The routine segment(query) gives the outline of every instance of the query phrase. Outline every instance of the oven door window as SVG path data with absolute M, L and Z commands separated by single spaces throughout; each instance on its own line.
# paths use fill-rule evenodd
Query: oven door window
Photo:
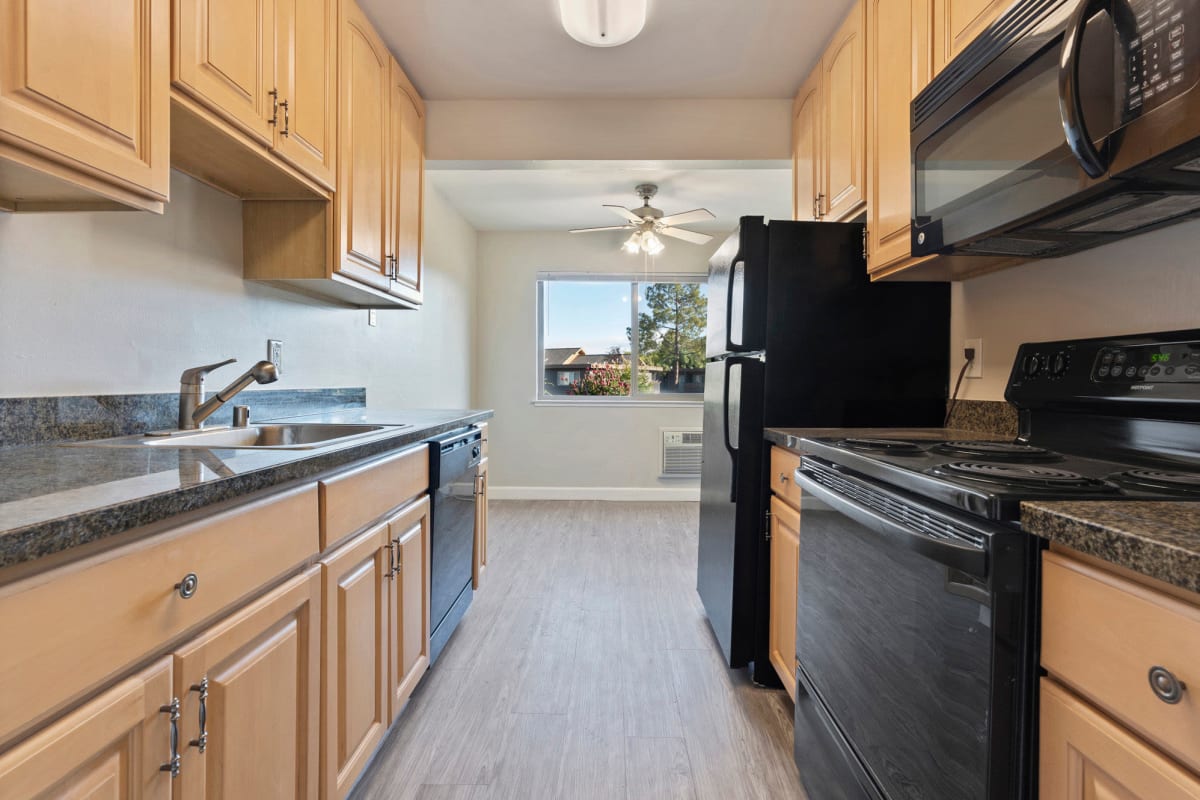
M 822 701 L 888 798 L 911 800 L 942 798 L 970 799 L 987 797 L 992 647 L 991 616 L 986 588 L 975 579 L 889 541 L 806 493 L 802 501 L 802 533 L 797 618 L 797 659 Z

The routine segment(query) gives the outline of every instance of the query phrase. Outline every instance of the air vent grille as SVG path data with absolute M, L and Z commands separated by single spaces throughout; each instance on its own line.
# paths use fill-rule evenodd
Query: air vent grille
M 1071 247 L 1070 243 L 1008 237 L 992 237 L 960 248 L 961 252 L 980 255 L 1014 256 L 1037 257 L 1051 254 Z
M 980 550 L 985 550 L 985 537 L 949 520 L 932 514 L 915 504 L 904 501 L 859 482 L 847 479 L 835 472 L 824 469 L 806 469 L 805 474 L 816 482 L 849 499 L 905 527 L 934 539 L 965 544 Z
M 663 429 L 662 434 L 661 463 L 661 476 L 666 477 L 695 477 L 701 474 L 703 432 L 699 429 Z

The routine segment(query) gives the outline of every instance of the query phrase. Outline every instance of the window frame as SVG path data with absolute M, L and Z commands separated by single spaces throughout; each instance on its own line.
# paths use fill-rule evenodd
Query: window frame
M 693 283 L 706 286 L 708 281 L 707 273 L 650 273 L 539 271 L 535 276 L 535 314 L 534 393 L 532 404 L 536 406 L 600 407 L 605 406 L 630 407 L 700 407 L 703 403 L 703 393 L 682 393 L 654 394 L 638 393 L 639 353 L 637 336 L 631 336 L 630 347 L 631 373 L 631 394 L 627 396 L 562 396 L 548 397 L 544 395 L 545 365 L 545 335 L 546 284 L 553 282 L 583 282 L 628 283 L 630 290 L 630 331 L 637 331 L 641 302 L 635 285 L 657 283 Z

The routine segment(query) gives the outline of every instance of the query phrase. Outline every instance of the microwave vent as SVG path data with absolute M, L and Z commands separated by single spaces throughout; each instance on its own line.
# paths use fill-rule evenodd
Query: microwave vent
M 1158 199 L 1112 214 L 1072 228 L 1072 232 L 1101 233 L 1128 233 L 1145 227 L 1162 223 L 1172 219 L 1193 213 L 1200 209 L 1200 194 L 1179 194 L 1163 196 Z
M 1172 168 L 1179 171 L 1192 172 L 1200 172 L 1200 158 L 1195 158 L 1177 165 Z
M 1012 256 L 1037 257 L 1049 255 L 1068 246 L 1064 243 L 1020 238 L 998 236 L 976 242 L 961 248 L 962 252 L 979 255 Z
M 1147 201 L 1147 195 L 1136 193 L 1126 193 L 1106 198 L 1037 224 L 1035 229 L 1060 231 L 1075 230 L 1080 226 L 1108 216 L 1116 212 L 1135 207 Z M 1150 198 L 1159 198 L 1161 194 L 1152 194 Z

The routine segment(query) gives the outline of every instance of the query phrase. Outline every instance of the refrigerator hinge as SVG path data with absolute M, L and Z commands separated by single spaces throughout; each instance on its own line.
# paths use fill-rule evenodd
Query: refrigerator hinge
M 771 522 L 772 514 L 770 510 L 767 510 L 764 515 L 764 521 L 765 525 L 764 530 L 764 539 L 769 542 L 771 539 Z

